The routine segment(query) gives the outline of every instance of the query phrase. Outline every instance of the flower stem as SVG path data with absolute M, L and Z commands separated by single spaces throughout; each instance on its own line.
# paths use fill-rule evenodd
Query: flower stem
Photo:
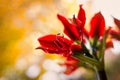
M 103 68 L 100 63 L 100 62 L 96 60 L 89 57 L 85 56 L 81 54 L 74 54 L 73 56 L 81 61 L 81 60 L 92 65 L 93 66 L 95 66 L 100 70 L 104 69 Z
M 105 70 L 106 69 L 104 69 L 96 71 L 97 75 L 97 80 L 108 80 L 107 77 Z

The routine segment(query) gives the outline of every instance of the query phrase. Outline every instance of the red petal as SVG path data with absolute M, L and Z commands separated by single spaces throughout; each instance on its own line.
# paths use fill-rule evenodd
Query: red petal
M 73 42 L 72 41 L 65 38 L 61 36 L 57 35 L 47 35 L 45 36 L 38 39 L 38 40 L 41 45 L 41 46 L 36 49 L 41 49 L 46 52 L 49 53 L 55 53 L 60 54 L 67 57 L 71 55 L 70 47 Z
M 48 35 L 38 38 L 38 40 L 42 47 L 51 48 L 56 49 L 54 48 L 58 48 L 58 47 L 54 42 L 56 39 L 56 35 Z
M 112 38 L 119 40 L 120 40 L 120 32 L 114 31 L 116 30 L 111 30 L 110 33 L 112 36 Z
M 106 49 L 111 48 L 113 48 L 113 42 L 112 41 L 108 41 L 106 44 Z
M 95 37 L 99 38 L 103 36 L 104 35 L 105 25 L 105 21 L 103 16 L 100 12 L 96 14 L 95 15 L 92 19 L 90 23 L 90 31 L 89 36 L 91 37 Z
M 89 35 L 89 33 L 84 27 L 83 29 L 84 34 L 88 39 Z
M 66 47 L 67 45 L 67 47 L 71 45 L 72 41 L 67 39 L 68 38 L 61 37 L 63 36 L 53 35 L 46 35 L 46 36 L 38 38 L 38 40 L 41 45 L 41 46 L 51 48 L 58 48 L 59 45 L 60 47 L 60 45 L 64 47 Z
M 107 35 L 109 34 L 112 29 L 113 28 L 109 26 L 109 28 L 105 31 Z
M 68 57 L 69 55 L 69 53 L 66 53 L 69 51 L 67 49 L 63 49 L 55 48 L 57 49 L 49 48 L 40 47 L 37 49 L 42 49 L 44 52 L 52 54 L 59 54 L 65 57 Z
M 114 18 L 114 22 L 117 26 L 120 30 L 120 20 L 119 20 L 116 18 Z
M 72 46 L 71 44 L 71 49 L 73 53 L 77 52 L 78 53 L 82 52 L 83 50 L 81 46 L 79 45 L 73 44 Z
M 52 54 L 50 53 L 54 54 L 52 53 L 58 53 L 58 50 L 57 49 L 49 48 L 39 47 L 36 49 L 42 49 L 44 52 Z
M 67 59 L 64 65 L 66 65 L 67 68 L 65 72 L 63 73 L 68 74 L 69 74 L 75 71 L 78 67 L 78 65 L 77 65 L 79 61 L 77 59 L 70 57 L 68 58 Z
M 70 45 L 74 42 L 70 40 L 68 40 L 68 39 L 63 37 L 57 36 L 56 38 L 56 42 L 57 42 L 62 45 L 62 46 L 67 48 L 71 46 Z
M 78 17 L 77 15 L 78 19 L 82 22 L 82 27 L 84 27 L 86 19 L 85 12 L 83 8 L 82 9 L 82 5 L 80 5 L 80 10 L 79 8 Z
M 79 40 L 79 35 L 76 25 L 72 24 L 63 16 L 58 14 L 57 16 L 60 21 L 61 21 L 64 26 L 64 32 L 70 39 L 74 41 L 75 40 Z
M 67 68 L 65 72 L 64 73 L 68 75 L 75 71 L 78 67 L 79 66 L 71 65 L 66 65 Z
M 73 18 L 71 22 L 75 24 L 78 28 L 79 29 L 83 28 L 80 26 L 82 26 L 82 22 L 77 18 L 76 19 L 74 14 L 73 17 Z
M 70 65 L 74 65 L 78 63 L 79 61 L 79 60 L 72 57 L 68 57 L 65 63 L 66 64 Z

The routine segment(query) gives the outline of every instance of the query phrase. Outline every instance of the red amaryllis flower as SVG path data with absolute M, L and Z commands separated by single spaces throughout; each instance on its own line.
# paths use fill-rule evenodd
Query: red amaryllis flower
M 81 40 L 83 31 L 83 28 L 86 20 L 84 8 L 83 10 L 82 5 L 80 5 L 80 10 L 79 10 L 77 18 L 76 19 L 74 15 L 73 18 L 71 22 L 68 20 L 63 16 L 59 14 L 57 16 L 60 21 L 61 21 L 64 26 L 64 32 L 70 39 L 74 41 L 77 40 Z
M 103 16 L 99 11 L 96 15 L 95 13 L 95 17 L 94 15 L 92 19 L 91 20 L 90 25 L 90 29 L 89 36 L 92 38 L 96 38 L 94 37 L 98 38 L 103 37 L 105 29 L 105 21 Z
M 48 53 L 52 53 L 53 54 L 54 53 L 62 55 L 66 57 L 68 57 L 72 55 L 73 53 L 78 52 L 79 53 L 83 50 L 81 46 L 76 44 L 73 44 L 73 41 L 72 41 L 68 39 L 58 35 L 54 35 L 50 34 L 51 35 L 47 35 L 43 37 L 40 37 L 38 40 L 41 45 L 40 47 L 37 47 L 37 49 L 41 49 L 46 52 Z
M 116 24 L 117 29 L 115 30 L 111 30 L 110 33 L 112 35 L 112 39 L 113 38 L 117 40 L 120 40 L 120 20 L 116 19 L 118 18 L 113 18 L 114 20 L 115 25 Z
M 65 38 L 61 36 L 57 35 L 47 35 L 45 36 L 38 39 L 38 40 L 41 45 L 41 46 L 36 49 L 41 49 L 46 52 L 49 53 L 54 53 L 66 56 L 69 56 L 71 53 L 70 49 L 72 42 L 72 41 Z
M 66 67 L 66 69 L 64 73 L 67 74 L 69 74 L 76 70 L 79 66 L 78 67 L 78 63 L 81 62 L 76 59 L 72 57 L 72 53 L 78 52 L 78 53 L 82 51 L 82 50 L 81 46 L 73 43 L 73 41 L 69 40 L 68 39 L 58 35 L 54 35 L 50 34 L 51 35 L 47 35 L 43 37 L 38 38 L 38 40 L 41 45 L 41 46 L 36 49 L 41 49 L 46 52 L 49 53 L 54 54 L 54 53 L 58 54 L 63 55 L 66 59 L 65 63 L 64 63 L 60 65 L 65 65 Z

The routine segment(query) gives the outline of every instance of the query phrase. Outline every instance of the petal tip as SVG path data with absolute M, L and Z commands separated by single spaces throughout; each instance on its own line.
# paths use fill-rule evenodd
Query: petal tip
M 79 7 L 82 8 L 83 4 L 80 4 Z

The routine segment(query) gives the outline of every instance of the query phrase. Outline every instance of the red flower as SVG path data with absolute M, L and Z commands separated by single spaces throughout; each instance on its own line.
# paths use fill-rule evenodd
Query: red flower
M 76 19 L 74 15 L 73 18 L 71 22 L 66 19 L 65 17 L 59 14 L 57 16 L 60 21 L 61 21 L 64 26 L 64 32 L 70 39 L 74 41 L 77 40 L 81 40 L 82 39 L 83 29 L 86 19 L 85 14 L 84 8 L 83 10 L 82 5 L 80 5 L 80 9 L 78 15 L 78 16 Z
M 56 53 L 62 55 L 67 56 L 71 54 L 70 48 L 72 43 L 72 41 L 65 38 L 61 36 L 55 35 L 49 35 L 42 37 L 38 39 L 38 40 L 41 45 L 41 46 L 36 49 L 41 49 L 46 52 L 49 53 Z
M 78 59 L 82 59 L 81 57 L 88 59 L 88 60 L 86 60 L 88 63 L 92 63 L 88 61 L 92 59 L 86 58 L 89 57 L 94 59 L 93 57 L 99 61 L 99 57 L 95 54 L 99 53 L 100 48 L 102 51 L 100 52 L 103 52 L 104 48 L 101 48 L 105 46 L 102 44 L 97 45 L 97 41 L 100 40 L 101 40 L 102 43 L 106 44 L 106 48 L 106 49 L 112 47 L 113 47 L 113 45 L 112 41 L 108 42 L 107 43 L 107 38 L 111 29 L 105 30 L 105 21 L 103 15 L 99 12 L 93 16 L 93 17 L 90 22 L 90 30 L 89 32 L 84 28 L 86 20 L 85 12 L 81 4 L 80 7 L 78 14 L 76 19 L 75 14 L 72 19 L 68 19 L 63 16 L 59 14 L 57 16 L 60 21 L 61 21 L 64 26 L 64 33 L 71 39 L 68 39 L 62 36 L 58 35 L 52 35 L 52 34 L 41 37 L 38 40 L 40 44 L 40 46 L 36 49 L 41 49 L 45 52 L 52 54 L 58 54 L 63 55 L 66 59 L 65 63 L 61 65 L 65 65 L 67 68 L 65 72 L 67 74 L 69 74 L 75 70 L 79 67 L 79 61 L 75 58 L 72 57 L 74 56 L 76 57 L 77 53 L 80 58 Z M 94 54 L 91 54 L 84 43 L 85 43 L 85 40 L 88 41 L 90 41 L 90 38 L 94 38 L 93 43 L 94 44 L 90 43 L 92 50 L 91 52 Z M 112 32 L 111 35 L 116 38 L 120 40 L 120 35 L 118 35 L 116 31 L 110 32 Z M 114 20 L 117 26 L 120 26 L 120 22 L 119 20 L 115 19 Z M 104 39 L 102 38 L 100 38 L 104 36 L 104 33 L 106 33 L 106 37 L 105 35 Z M 119 28 L 119 34 L 120 32 L 120 27 Z M 84 42 L 81 43 L 80 41 L 84 41 Z M 82 54 L 83 56 L 82 56 L 78 54 Z M 77 41 L 76 42 L 76 43 L 73 42 Z M 88 57 L 84 57 L 86 56 L 87 56 Z M 106 43 L 105 42 L 106 40 Z
M 115 25 L 116 23 L 117 29 L 118 30 L 111 30 L 110 33 L 112 36 L 112 38 L 119 40 L 120 40 L 120 20 L 116 19 L 118 18 L 113 18 L 114 20 Z
M 73 41 L 67 39 L 61 36 L 57 35 L 47 35 L 45 36 L 38 39 L 38 40 L 41 45 L 41 46 L 36 49 L 41 49 L 46 52 L 49 53 L 53 54 L 54 53 L 62 55 L 66 58 L 66 60 L 64 64 L 60 64 L 63 65 L 67 66 L 66 67 L 66 71 L 63 73 L 68 74 L 69 74 L 76 70 L 78 67 L 78 62 L 80 62 L 76 59 L 72 57 L 72 54 L 76 52 L 81 52 L 82 49 L 80 45 L 74 44 Z
M 72 55 L 72 53 L 79 51 L 79 53 L 82 49 L 81 46 L 77 45 L 78 44 L 73 44 L 73 41 L 69 40 L 68 39 L 61 36 L 55 35 L 47 35 L 45 36 L 38 39 L 38 40 L 41 45 L 41 46 L 36 49 L 42 49 L 44 51 L 48 53 L 52 53 L 53 54 L 54 53 L 62 55 L 68 57 L 71 55 Z
M 104 18 L 100 12 L 96 14 L 95 13 L 95 17 L 94 15 L 92 19 L 91 20 L 90 25 L 90 29 L 89 36 L 92 38 L 96 38 L 94 37 L 98 38 L 103 37 L 105 29 L 105 22 Z

